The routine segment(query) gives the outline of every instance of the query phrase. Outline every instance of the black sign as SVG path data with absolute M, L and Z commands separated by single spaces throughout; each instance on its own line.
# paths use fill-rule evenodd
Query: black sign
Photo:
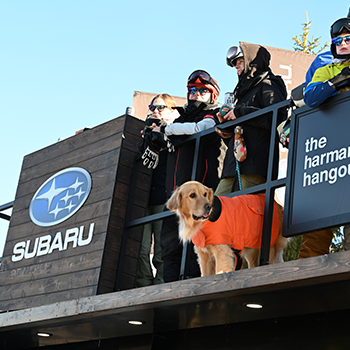
M 288 176 L 285 209 L 284 231 L 286 236 L 290 236 L 323 228 L 339 226 L 350 221 L 350 98 L 347 92 L 329 100 L 329 101 L 319 108 L 313 109 L 306 108 L 296 109 L 293 118 L 293 137 L 291 141 L 288 166 Z

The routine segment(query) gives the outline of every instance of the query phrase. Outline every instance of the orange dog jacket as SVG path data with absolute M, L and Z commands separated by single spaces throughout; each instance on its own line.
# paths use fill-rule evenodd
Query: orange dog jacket
M 208 220 L 204 222 L 202 227 L 193 237 L 192 242 L 197 246 L 203 248 L 207 245 L 229 244 L 233 248 L 242 251 L 244 247 L 255 248 L 261 248 L 265 198 L 265 194 L 259 194 L 257 195 L 244 195 L 231 198 L 227 197 L 218 197 L 222 205 L 222 210 L 219 219 L 214 222 Z M 274 202 L 274 209 L 271 238 L 271 247 L 276 243 L 279 231 L 279 216 L 276 202 Z

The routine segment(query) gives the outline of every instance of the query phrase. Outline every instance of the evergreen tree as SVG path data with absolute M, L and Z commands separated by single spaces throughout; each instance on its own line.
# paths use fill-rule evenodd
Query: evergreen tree
M 302 31 L 302 35 L 293 37 L 294 43 L 294 50 L 300 52 L 302 52 L 310 54 L 317 54 L 323 51 L 329 44 L 329 42 L 327 42 L 316 52 L 315 53 L 315 49 L 319 47 L 321 37 L 315 38 L 315 40 L 313 35 L 310 41 L 308 38 L 311 25 L 311 21 L 309 21 L 307 11 L 306 14 L 307 22 L 302 23 L 303 26 Z
M 295 236 L 289 239 L 288 243 L 284 251 L 283 255 L 284 261 L 298 260 L 299 251 L 302 240 L 302 235 L 298 235 L 300 236 Z

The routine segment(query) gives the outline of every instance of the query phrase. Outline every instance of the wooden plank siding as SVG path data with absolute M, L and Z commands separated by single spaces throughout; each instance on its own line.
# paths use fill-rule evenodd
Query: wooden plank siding
M 24 157 L 0 271 L 0 310 L 11 310 L 36 306 L 100 294 L 114 291 L 119 261 L 127 207 L 131 188 L 131 181 L 135 159 L 141 139 L 140 131 L 145 123 L 137 118 L 124 115 L 84 132 L 47 147 Z M 89 197 L 77 213 L 56 226 L 42 227 L 32 223 L 29 214 L 30 202 L 38 189 L 48 178 L 60 171 L 71 167 L 80 167 L 88 171 L 92 179 L 92 187 Z M 30 241 L 29 253 L 33 250 L 35 239 L 47 235 L 53 238 L 60 231 L 63 238 L 67 229 L 84 226 L 84 237 L 87 237 L 91 223 L 95 223 L 93 237 L 91 244 L 74 247 L 70 242 L 66 250 L 55 249 L 52 253 L 12 262 L 13 247 L 20 241 Z M 123 289 L 129 289 L 135 286 L 139 251 L 142 238 L 142 226 L 135 229 L 128 239 L 125 260 L 127 267 L 123 273 Z M 148 201 L 148 195 L 151 172 L 143 167 L 139 172 L 136 183 L 132 218 L 144 217 Z

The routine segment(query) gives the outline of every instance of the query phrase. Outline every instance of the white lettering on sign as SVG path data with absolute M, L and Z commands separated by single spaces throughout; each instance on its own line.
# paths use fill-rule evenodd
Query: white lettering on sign
M 328 139 L 324 136 L 318 139 L 313 137 L 305 141 L 305 152 L 308 153 L 314 151 L 318 151 L 318 153 L 311 156 L 305 155 L 304 160 L 304 170 L 312 169 L 350 158 L 350 146 L 348 146 L 326 152 L 320 152 L 327 144 Z M 316 185 L 320 183 L 327 182 L 330 184 L 334 184 L 338 179 L 350 174 L 350 163 L 348 164 L 343 164 L 340 166 L 329 169 L 322 170 L 311 172 L 305 171 L 303 178 L 303 187 Z
M 31 240 L 24 241 L 16 243 L 13 249 L 12 262 L 16 262 L 24 259 L 28 259 L 32 258 L 36 256 L 42 256 L 53 253 L 57 249 L 60 251 L 67 250 L 70 245 L 73 249 L 74 248 L 87 245 L 91 243 L 93 236 L 94 227 L 95 223 L 91 223 L 89 228 L 89 232 L 87 238 L 84 238 L 83 234 L 84 232 L 84 226 L 68 229 L 65 231 L 64 240 L 61 232 L 57 232 L 54 238 L 52 239 L 51 235 L 47 235 L 36 238 L 33 244 L 31 244 Z

